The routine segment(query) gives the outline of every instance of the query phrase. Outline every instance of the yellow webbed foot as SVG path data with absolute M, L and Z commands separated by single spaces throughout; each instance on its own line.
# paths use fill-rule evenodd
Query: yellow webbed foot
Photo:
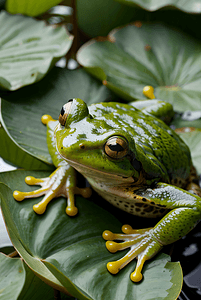
M 27 176 L 25 179 L 25 182 L 30 185 L 39 185 L 42 187 L 41 188 L 31 192 L 25 192 L 15 191 L 13 192 L 13 196 L 17 201 L 21 201 L 27 198 L 32 198 L 39 197 L 43 195 L 46 195 L 43 200 L 40 203 L 33 206 L 34 211 L 39 214 L 43 214 L 45 212 L 47 204 L 51 201 L 52 198 L 49 192 L 49 186 L 50 188 L 51 184 L 49 184 L 50 179 L 48 178 L 42 178 L 44 179 L 39 178 L 35 178 L 31 176 Z
M 133 282 L 138 282 L 142 280 L 143 276 L 141 272 L 145 261 L 151 258 L 157 254 L 161 250 L 162 246 L 158 241 L 154 240 L 151 234 L 152 228 L 133 230 L 131 226 L 125 224 L 122 228 L 123 234 L 115 234 L 109 231 L 103 231 L 103 239 L 107 240 L 106 245 L 107 249 L 112 253 L 114 253 L 118 251 L 123 250 L 130 247 L 130 251 L 123 257 L 117 261 L 107 263 L 107 267 L 108 271 L 113 274 L 116 274 L 130 262 L 137 257 L 137 264 L 135 269 L 133 273 L 131 273 L 130 277 Z M 120 240 L 124 242 L 118 243 L 114 242 L 113 240 Z
M 74 194 L 80 194 L 86 198 L 91 196 L 91 188 L 76 188 L 76 177 L 75 170 L 71 166 L 66 163 L 56 169 L 49 177 L 45 178 L 37 178 L 30 176 L 25 177 L 25 182 L 30 185 L 40 185 L 41 188 L 30 192 L 26 192 L 14 191 L 13 196 L 17 201 L 21 201 L 28 198 L 35 198 L 44 195 L 44 198 L 38 203 L 33 206 L 33 210 L 38 214 L 43 214 L 46 210 L 48 203 L 53 199 L 62 196 L 67 198 L 67 202 L 66 213 L 70 216 L 74 216 L 78 213 L 78 209 L 75 205 L 75 201 Z

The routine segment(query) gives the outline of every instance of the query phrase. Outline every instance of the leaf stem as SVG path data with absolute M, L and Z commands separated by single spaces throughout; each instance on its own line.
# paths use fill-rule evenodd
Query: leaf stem
M 18 252 L 16 251 L 14 251 L 12 252 L 7 256 L 11 258 L 14 257 L 18 256 Z

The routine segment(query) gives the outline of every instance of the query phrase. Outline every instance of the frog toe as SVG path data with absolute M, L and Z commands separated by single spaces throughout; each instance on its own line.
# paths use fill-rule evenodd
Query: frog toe
M 130 226 L 126 225 L 122 229 L 128 233 L 124 234 L 116 234 L 106 230 L 103 234 L 103 238 L 108 241 L 106 243 L 106 248 L 112 253 L 129 248 L 130 248 L 127 254 L 120 259 L 116 261 L 110 262 L 107 264 L 107 268 L 110 273 L 116 274 L 129 263 L 134 259 L 137 258 L 137 264 L 135 270 L 131 273 L 130 277 L 133 282 L 138 282 L 142 280 L 143 276 L 141 272 L 145 261 L 151 258 L 155 255 L 161 250 L 162 246 L 158 241 L 154 240 L 149 233 L 152 229 L 152 228 L 133 230 Z M 124 241 L 119 243 L 114 242 L 113 240 L 119 240 Z
M 67 215 L 72 217 L 76 215 L 77 215 L 78 211 L 77 207 L 73 205 L 69 206 L 69 204 L 66 208 L 66 213 Z
M 15 190 L 13 193 L 13 196 L 15 200 L 19 202 L 22 201 L 27 198 L 32 198 L 39 197 L 45 194 L 47 189 L 42 188 L 29 192 L 23 192 Z
M 13 195 L 14 199 L 18 201 L 22 201 L 27 198 L 34 198 L 44 196 L 44 198 L 38 203 L 33 206 L 33 210 L 38 214 L 42 214 L 44 213 L 49 202 L 53 199 L 62 196 L 67 198 L 67 202 L 66 213 L 70 216 L 74 216 L 78 213 L 78 209 L 75 205 L 75 194 L 79 194 L 86 198 L 90 197 L 92 193 L 90 187 L 83 188 L 79 188 L 74 185 L 76 185 L 75 174 L 75 170 L 67 164 L 59 167 L 48 177 L 44 178 L 36 178 L 32 176 L 28 176 L 25 178 L 25 182 L 30 185 L 39 185 L 42 187 L 30 192 L 26 192 L 14 191 Z
M 16 191 L 16 189 L 13 193 L 14 200 L 21 201 L 27 198 L 32 198 L 39 197 L 45 194 L 46 194 L 47 191 L 49 187 L 48 180 L 49 182 L 49 178 L 36 178 L 32 176 L 28 176 L 25 178 L 25 182 L 29 185 L 39 185 L 42 187 L 40 188 L 30 192 L 26 192 Z
M 36 178 L 32 176 L 26 176 L 25 179 L 25 183 L 29 185 L 39 185 L 43 186 L 45 182 L 49 181 L 48 180 L 48 178 Z
M 80 195 L 84 197 L 85 198 L 87 198 L 91 197 L 92 193 L 92 191 L 90 187 L 82 188 L 76 187 L 76 189 L 75 193 Z
M 47 194 L 46 192 L 44 198 L 38 203 L 34 205 L 33 204 L 33 209 L 36 213 L 40 215 L 44 213 L 46 210 L 47 206 L 50 201 L 56 197 L 56 195 L 54 191 L 50 190 L 48 190 Z
M 45 212 L 47 205 L 55 196 L 56 195 L 54 191 L 51 190 L 51 184 L 49 184 L 47 179 L 46 178 L 42 179 L 38 179 L 31 176 L 29 176 L 25 178 L 25 182 L 30 185 L 35 185 L 35 184 L 43 186 L 40 188 L 30 192 L 25 192 L 15 191 L 13 192 L 13 196 L 16 201 L 22 201 L 25 199 L 30 198 L 34 198 L 39 197 L 45 195 L 43 199 L 38 203 L 33 206 L 33 210 L 38 214 L 42 214 Z
M 51 121 L 56 121 L 49 115 L 46 114 L 41 117 L 41 122 L 45 125 L 46 125 Z

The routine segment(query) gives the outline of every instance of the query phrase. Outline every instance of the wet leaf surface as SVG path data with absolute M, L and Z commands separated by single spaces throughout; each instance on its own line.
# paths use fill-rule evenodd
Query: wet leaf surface
M 46 26 L 45 22 L 36 20 L 32 18 L 19 15 L 11 15 L 4 11 L 1 11 L 0 16 L 0 89 L 7 90 L 15 90 L 38 81 L 42 79 L 45 75 L 61 57 L 65 55 L 70 48 L 73 40 L 73 37 L 69 35 L 64 27 L 59 27 L 55 28 L 52 26 Z
M 201 61 L 201 43 L 179 32 L 161 24 L 149 24 L 138 22 L 114 30 L 109 34 L 107 38 L 100 38 L 94 39 L 88 42 L 81 47 L 77 56 L 79 63 L 89 72 L 95 76 L 100 80 L 109 88 L 128 101 L 132 100 L 146 98 L 143 94 L 143 88 L 146 86 L 153 86 L 155 90 L 155 98 L 170 102 L 176 111 L 183 112 L 187 110 L 200 110 L 201 106 L 200 97 L 201 93 L 200 74 L 200 68 L 198 67 Z
M 176 299 L 180 291 L 182 280 L 182 276 L 180 267 L 178 263 L 170 263 L 167 255 L 161 253 L 155 259 L 148 262 L 144 269 L 144 280 L 138 284 L 134 284 L 130 281 L 129 276 L 135 265 L 135 262 L 131 263 L 116 276 L 109 274 L 106 268 L 106 263 L 111 260 L 114 260 L 122 256 L 122 253 L 114 254 L 109 253 L 105 247 L 105 243 L 101 236 L 103 230 L 108 229 L 117 232 L 120 230 L 121 224 L 108 212 L 102 209 L 90 201 L 77 196 L 77 204 L 79 211 L 79 216 L 72 218 L 68 217 L 65 213 L 66 200 L 61 198 L 50 203 L 45 214 L 41 216 L 36 215 L 32 209 L 32 205 L 40 199 L 31 199 L 20 203 L 15 201 L 12 196 L 11 190 L 2 183 L 0 189 L 3 212 L 10 235 L 12 241 L 17 250 L 29 266 L 50 285 L 55 285 L 59 289 L 68 290 L 70 294 L 79 299 L 104 299 L 108 300 L 113 298 L 121 300 L 130 298 L 141 299 L 160 299 L 160 295 L 165 299 Z M 33 187 L 27 187 L 23 181 L 25 175 L 30 175 L 30 172 L 20 171 L 1 173 L 0 180 L 8 185 L 19 190 L 33 190 Z M 46 176 L 48 173 L 32 172 L 31 174 L 37 177 Z

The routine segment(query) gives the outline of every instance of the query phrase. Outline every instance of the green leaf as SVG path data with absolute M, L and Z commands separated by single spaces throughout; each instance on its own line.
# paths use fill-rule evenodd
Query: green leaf
M 32 272 L 23 261 L 19 258 L 10 258 L 1 253 L 0 254 L 0 267 L 1 271 L 0 276 L 0 300 L 22 300 L 31 299 L 35 300 L 42 299 L 50 300 L 53 299 L 53 289 L 47 285 Z
M 185 119 L 181 116 L 176 114 L 172 122 L 171 121 L 171 125 L 175 126 L 172 128 L 190 127 L 201 128 L 201 119 L 199 118 L 200 119 L 188 120 L 186 117 Z
M 122 273 L 117 276 L 112 276 L 108 274 L 104 265 L 109 260 L 102 258 L 103 254 L 101 252 L 102 264 L 99 259 L 97 262 L 97 256 L 100 252 L 98 243 L 92 248 L 86 244 L 83 244 L 83 252 L 79 251 L 73 246 L 65 252 L 65 251 L 48 258 L 44 261 L 45 264 L 52 273 L 60 280 L 63 285 L 67 288 L 68 277 L 72 279 L 75 283 L 82 287 L 82 289 L 90 298 L 77 298 L 80 299 L 103 299 L 108 300 L 113 299 L 117 300 L 136 299 L 136 300 L 141 299 L 148 300 L 152 299 L 156 300 L 163 299 L 168 299 L 172 300 L 177 298 L 180 292 L 182 275 L 179 271 L 180 267 L 178 262 L 173 264 L 169 262 L 169 258 L 166 254 L 161 254 L 156 257 L 154 261 L 150 262 L 149 265 L 144 268 L 145 275 L 146 277 L 143 282 L 139 284 L 135 284 L 130 281 L 129 274 L 134 270 L 132 265 L 126 266 L 127 270 L 121 270 Z M 67 266 L 63 258 L 71 260 L 71 264 Z M 86 256 L 92 260 L 91 263 L 86 260 Z M 74 251 L 74 254 L 69 255 L 69 250 Z M 77 264 L 77 262 L 81 255 L 82 252 L 83 256 Z
M 2 124 L 3 128 L 0 128 L 0 134 L 2 146 L 0 149 L 0 156 L 24 168 L 33 170 L 40 169 L 46 170 L 51 168 L 49 166 L 45 166 L 42 162 L 49 164 L 51 163 L 51 158 L 48 151 L 46 143 L 46 128 L 41 121 L 42 114 L 48 114 L 57 120 L 62 106 L 71 98 L 81 98 L 89 104 L 107 100 L 111 100 L 115 97 L 108 89 L 87 73 L 81 69 L 70 71 L 70 70 L 54 67 L 44 79 L 34 85 L 28 86 L 14 92 L 4 93 L 4 97 L 10 101 L 2 100 L 1 113 L 2 115 L 0 121 Z
M 0 253 L 0 270 L 1 268 L 0 277 L 0 299 L 3 300 L 17 300 L 20 293 L 23 288 L 25 282 L 25 278 L 26 276 L 24 267 L 23 262 L 19 259 L 13 259 L 5 256 L 4 254 Z
M 83 32 L 90 37 L 94 37 L 102 35 L 104 36 L 108 34 L 110 30 L 117 26 L 124 25 L 129 22 L 130 22 L 136 18 L 139 18 L 139 11 L 126 6 L 111 0 L 104 1 L 100 0 L 81 0 L 83 1 L 76 0 L 77 15 L 78 25 L 82 32 Z
M 24 0 L 6 0 L 6 9 L 9 13 L 14 14 L 21 14 L 34 17 L 45 12 L 52 7 L 63 1 L 60 0 L 42 0 L 44 1 L 36 0 L 28 0 L 30 1 Z
M 116 0 L 116 1 L 127 5 L 136 6 L 136 5 L 141 7 L 142 8 L 150 11 L 154 11 L 164 7 L 165 7 L 166 9 L 171 8 L 169 9 L 176 8 L 185 12 L 192 13 L 201 13 L 201 1 L 199 0 L 193 0 L 189 1 L 183 0 L 159 0 L 161 1 L 155 0 Z
M 11 239 L 15 248 L 27 264 L 29 267 L 35 274 L 49 285 L 65 293 L 67 293 L 67 292 L 60 283 L 48 270 L 44 265 L 38 258 L 38 257 L 35 258 L 30 255 L 24 247 L 22 243 L 24 239 L 21 239 L 19 234 L 17 228 L 15 229 L 16 224 L 12 217 L 8 215 L 9 211 L 7 206 L 6 205 L 4 209 L 4 200 L 9 198 L 8 197 L 12 198 L 12 194 L 10 190 L 7 186 L 1 183 L 0 184 L 0 195 L 1 199 L 2 211 L 4 211 L 4 215 L 6 220 L 6 223 L 9 233 Z M 29 234 L 31 234 L 31 230 L 32 232 L 34 231 L 30 228 L 24 229 Z M 26 209 L 21 211 L 21 213 L 26 212 Z M 24 221 L 20 217 L 19 220 Z M 21 227 L 19 223 L 19 227 L 23 228 Z M 2 180 L 2 175 L 1 178 Z
M 115 218 L 115 217 L 92 202 L 80 197 L 76 197 L 76 204 L 79 210 L 79 216 L 71 218 L 65 214 L 66 200 L 60 197 L 56 200 L 50 203 L 45 214 L 41 216 L 36 215 L 31 207 L 41 199 L 31 199 L 21 202 L 17 202 L 13 199 L 11 190 L 3 184 L 0 184 L 0 189 L 2 205 L 2 210 L 4 215 L 11 239 L 15 247 L 25 261 L 34 272 L 49 284 L 55 285 L 60 289 L 65 288 L 70 294 L 79 299 L 107 300 L 114 299 L 118 300 L 131 299 L 156 299 L 177 299 L 182 283 L 182 273 L 179 263 L 170 263 L 168 255 L 160 254 L 155 259 L 146 263 L 144 270 L 144 280 L 139 284 L 135 284 L 130 281 L 129 275 L 136 265 L 136 262 L 131 263 L 116 276 L 111 275 L 106 268 L 106 263 L 109 261 L 119 259 L 126 251 L 115 254 L 110 254 L 105 247 L 105 243 L 101 236 L 103 230 L 109 229 L 115 232 L 119 232 L 121 224 Z M 47 176 L 48 172 L 27 172 L 21 170 L 0 174 L 0 181 L 7 183 L 12 189 L 16 189 L 24 191 L 33 189 L 35 188 L 26 186 L 23 179 L 28 174 L 38 177 Z
M 85 67 L 87 71 L 91 73 L 104 83 L 106 86 L 125 99 L 130 100 L 141 99 L 145 98 L 142 93 L 145 86 L 150 85 L 155 88 L 155 97 L 173 104 L 175 110 L 179 111 L 192 110 L 201 110 L 201 72 L 200 68 L 201 60 L 201 43 L 177 31 L 160 24 L 143 24 L 139 22 L 134 23 L 112 31 L 106 39 L 95 39 L 90 41 L 81 47 L 77 56 L 79 63 Z
M 56 62 L 60 57 L 64 56 L 71 46 L 72 42 L 72 36 L 69 35 L 64 27 L 59 27 L 55 28 L 52 26 L 46 26 L 44 22 L 35 20 L 32 18 L 19 15 L 10 15 L 3 10 L 0 15 L 0 89 L 15 90 L 23 86 L 31 84 L 42 79 L 49 70 Z
M 0 156 L 11 163 L 29 170 L 50 170 L 54 167 L 53 166 L 42 161 L 36 158 L 23 149 L 20 145 L 16 143 L 9 133 L 2 119 L 1 113 L 0 116 L 0 137 L 1 143 L 0 152 Z
M 191 153 L 193 164 L 195 167 L 198 173 L 201 174 L 201 150 L 200 152 L 201 146 L 201 129 L 190 127 L 192 128 L 185 127 L 187 128 L 183 128 L 176 130 L 176 131 L 181 137 L 188 146 L 189 146 Z

